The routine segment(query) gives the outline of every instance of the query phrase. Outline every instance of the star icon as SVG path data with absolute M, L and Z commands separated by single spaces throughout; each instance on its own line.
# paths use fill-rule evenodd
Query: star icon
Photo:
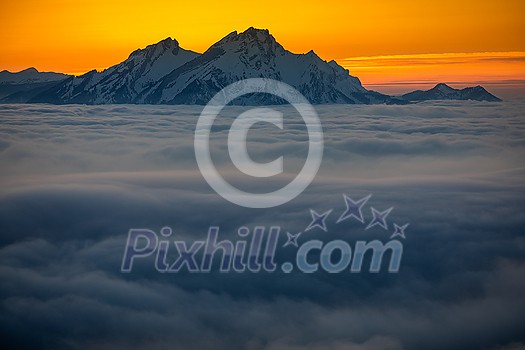
M 325 221 L 328 216 L 332 211 L 332 209 L 331 209 L 327 211 L 322 214 L 318 214 L 315 210 L 310 209 L 310 213 L 312 217 L 312 221 L 308 226 L 305 231 L 308 231 L 316 227 L 318 227 L 327 233 L 327 229 Z
M 298 247 L 298 243 L 297 240 L 302 233 L 303 232 L 300 232 L 296 234 L 295 235 L 288 232 L 287 233 L 287 240 L 283 246 L 284 247 L 289 246 L 287 245 L 292 245 L 296 247 Z
M 395 231 L 391 236 L 390 239 L 391 239 L 398 236 L 403 237 L 401 238 L 406 239 L 404 230 L 410 225 L 408 223 L 402 226 L 398 226 L 398 225 L 394 223 Z
M 388 226 L 386 220 L 386 218 L 389 214 L 394 208 L 392 207 L 382 212 L 380 212 L 374 208 L 372 207 L 371 206 L 372 215 L 373 213 L 373 218 L 372 220 L 365 229 L 366 230 L 377 225 L 378 225 L 383 228 L 383 229 L 388 230 Z
M 355 201 L 343 193 L 344 201 L 345 199 L 346 208 L 345 212 L 339 218 L 336 223 L 339 223 L 351 217 L 356 218 L 359 222 L 364 223 L 364 220 L 362 212 L 362 208 L 371 197 L 371 194 L 357 201 Z

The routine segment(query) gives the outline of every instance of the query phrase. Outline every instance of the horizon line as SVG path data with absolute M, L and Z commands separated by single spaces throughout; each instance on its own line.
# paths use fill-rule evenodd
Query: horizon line
M 362 56 L 356 56 L 340 58 L 325 59 L 317 54 L 313 48 L 312 51 L 326 62 L 333 60 L 345 68 L 364 68 L 371 69 L 375 67 L 385 68 L 387 65 L 382 65 L 372 66 L 368 65 L 364 66 L 356 65 L 352 65 L 352 62 L 373 61 L 392 61 L 406 59 L 414 61 L 408 61 L 413 64 L 418 61 L 422 61 L 430 59 L 436 59 L 443 60 L 447 58 L 464 58 L 471 59 L 475 61 L 480 59 L 485 60 L 497 59 L 506 60 L 516 60 L 525 62 L 525 51 L 487 51 L 465 52 L 422 53 L 408 54 L 393 54 Z M 94 70 L 100 72 L 119 64 L 126 60 L 133 51 L 145 49 L 148 46 L 155 45 L 169 37 L 167 37 L 159 41 L 131 51 L 126 59 L 104 67 L 96 67 L 75 72 L 42 70 L 33 65 L 18 71 L 11 71 L 6 68 L 0 70 L 15 74 L 33 68 L 42 73 L 59 73 L 76 76 L 82 75 Z M 201 55 L 204 53 L 184 48 L 184 50 L 189 50 Z M 287 50 L 292 53 L 301 55 L 307 53 L 298 53 Z M 170 36 L 169 39 L 177 40 Z M 458 62 L 461 63 L 469 63 L 467 62 Z

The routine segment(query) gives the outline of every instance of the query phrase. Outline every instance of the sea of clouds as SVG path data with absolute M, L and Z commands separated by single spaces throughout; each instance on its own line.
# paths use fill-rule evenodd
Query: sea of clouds
M 403 106 L 316 106 L 324 131 L 325 144 L 324 159 L 316 179 L 299 198 L 273 209 L 246 209 L 227 202 L 210 188 L 197 169 L 193 147 L 193 134 L 202 106 L 106 106 L 0 105 L 0 337 L 7 348 L 50 349 L 321 349 L 426 349 L 463 349 L 512 350 L 525 348 L 525 124 L 525 103 L 432 102 Z M 388 225 L 408 223 L 403 258 L 399 274 L 299 273 L 159 274 L 147 260 L 138 264 L 129 275 L 119 271 L 129 228 L 149 228 L 158 232 L 162 226 L 171 226 L 177 239 L 195 240 L 204 238 L 210 225 L 219 225 L 222 237 L 234 237 L 239 226 L 280 225 L 283 231 L 300 232 L 310 223 L 310 208 L 320 212 L 335 209 L 327 221 L 329 232 L 310 230 L 300 238 L 385 239 L 391 234 L 377 227 L 366 231 L 357 221 L 334 225 L 344 209 L 343 193 L 355 199 L 372 194 L 369 204 L 381 211 L 393 206 Z M 274 107 L 286 115 L 284 131 L 270 124 L 258 123 L 249 135 L 249 153 L 255 161 L 266 162 L 284 156 L 285 174 L 269 179 L 248 177 L 232 167 L 225 142 L 230 124 L 246 107 L 227 107 L 215 123 L 212 138 L 212 158 L 228 181 L 243 189 L 263 193 L 284 186 L 300 170 L 309 147 L 305 127 L 292 107 Z M 284 260 L 294 252 L 283 248 Z M 365 209 L 365 220 L 371 220 L 370 209 Z

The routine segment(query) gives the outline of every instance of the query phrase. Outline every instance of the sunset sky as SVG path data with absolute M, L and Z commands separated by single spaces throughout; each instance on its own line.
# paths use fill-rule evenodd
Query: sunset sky
M 521 85 L 525 79 L 525 2 L 521 0 L 484 1 L 444 0 L 430 4 L 415 0 L 393 1 L 325 1 L 321 7 L 319 1 L 304 0 L 251 2 L 202 0 L 197 2 L 153 0 L 147 1 L 57 0 L 2 1 L 0 5 L 0 70 L 18 71 L 33 66 L 42 71 L 55 71 L 78 74 L 94 69 L 102 69 L 122 61 L 134 50 L 168 37 L 176 38 L 184 48 L 200 52 L 233 30 L 242 31 L 251 26 L 268 29 L 283 46 L 292 52 L 303 53 L 312 49 L 325 60 L 335 59 L 363 81 L 368 86 L 388 87 L 443 81 L 461 84 L 470 83 L 488 83 L 502 85 Z

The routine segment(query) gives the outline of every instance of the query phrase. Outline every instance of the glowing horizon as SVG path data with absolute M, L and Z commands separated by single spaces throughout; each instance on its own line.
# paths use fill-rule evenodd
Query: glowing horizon
M 202 0 L 197 7 L 191 3 L 163 0 L 151 0 L 146 5 L 139 1 L 118 1 L 86 0 L 75 2 L 60 0 L 30 1 L 0 4 L 0 18 L 2 25 L 0 32 L 0 70 L 19 71 L 33 66 L 40 71 L 52 71 L 78 75 L 94 69 L 102 70 L 125 60 L 131 52 L 169 37 L 175 38 L 183 48 L 201 52 L 235 29 L 240 32 L 250 27 L 267 28 L 280 44 L 293 53 L 304 53 L 313 50 L 323 59 L 328 61 L 334 59 L 356 76 L 366 85 L 429 81 L 480 81 L 525 80 L 525 40 L 525 2 L 518 0 L 503 0 L 497 3 L 445 0 L 437 4 L 421 4 L 415 0 L 358 2 L 354 1 L 331 1 L 322 7 L 314 0 L 267 1 L 257 9 L 250 9 L 240 1 L 226 0 L 219 3 L 209 0 Z
M 490 86 L 492 91 L 510 97 L 521 97 L 525 88 L 525 52 L 477 52 L 471 53 L 417 54 L 413 55 L 388 55 L 364 57 L 355 57 L 338 60 L 338 63 L 347 69 L 361 80 L 364 85 L 370 88 L 376 88 L 386 93 L 395 94 L 411 91 L 415 88 L 422 89 L 428 88 L 440 82 L 451 84 L 458 88 L 475 85 Z

